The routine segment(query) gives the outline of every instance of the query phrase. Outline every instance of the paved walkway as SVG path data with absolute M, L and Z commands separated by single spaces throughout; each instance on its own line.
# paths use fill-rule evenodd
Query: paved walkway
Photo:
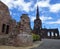
M 31 48 L 34 49 L 60 49 L 60 40 L 58 39 L 44 39 L 42 44 L 35 48 Z

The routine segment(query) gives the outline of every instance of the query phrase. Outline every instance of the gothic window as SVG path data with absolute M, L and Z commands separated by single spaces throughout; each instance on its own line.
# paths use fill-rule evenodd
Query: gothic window
M 2 27 L 2 32 L 5 32 L 5 24 L 3 24 Z

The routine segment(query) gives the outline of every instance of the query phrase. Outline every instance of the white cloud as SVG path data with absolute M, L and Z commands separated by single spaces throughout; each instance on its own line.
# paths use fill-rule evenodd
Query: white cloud
M 43 24 L 46 20 L 50 20 L 54 18 L 51 17 L 41 16 L 40 18 Z M 33 16 L 32 16 L 31 19 L 31 21 L 33 21 L 37 18 Z
M 54 18 L 50 17 L 41 16 L 41 20 L 43 21 L 48 20 L 50 20 Z
M 0 0 L 3 2 L 10 8 L 8 9 L 12 9 L 13 7 L 16 8 L 18 7 L 18 9 L 26 12 L 29 12 L 32 4 L 34 3 L 31 1 L 27 3 L 23 0 Z
M 39 1 L 39 2 L 35 4 L 35 8 L 38 4 L 39 7 L 49 7 L 50 6 L 49 2 L 51 1 L 49 0 L 41 0 L 43 1 Z
M 41 0 L 43 1 L 39 1 L 39 2 L 35 4 L 35 9 L 37 5 L 40 7 L 48 7 L 50 12 L 54 12 L 54 13 L 59 11 L 60 9 L 60 3 L 52 4 L 48 3 L 51 1 L 49 0 Z
M 13 5 L 14 1 L 15 0 L 0 0 L 4 3 L 10 8 L 14 7 L 14 3 Z
M 58 12 L 60 9 L 60 3 L 52 4 L 48 3 L 51 1 L 49 0 L 44 0 L 38 1 L 38 4 L 37 1 L 33 7 L 32 9 L 31 5 L 33 5 L 33 0 L 29 0 L 31 1 L 26 3 L 24 0 L 0 0 L 3 2 L 10 8 L 8 9 L 12 9 L 14 6 L 14 8 L 18 8 L 18 10 L 27 12 L 32 11 L 34 11 L 35 10 L 37 5 L 40 7 L 48 7 L 51 13 L 52 12 Z
M 60 3 L 55 4 L 50 6 L 50 11 L 53 12 L 58 12 L 60 9 Z
M 34 11 L 36 8 L 38 4 L 39 8 L 42 7 L 50 7 L 50 3 L 49 5 L 50 0 L 43 0 L 36 2 L 33 7 L 32 9 L 31 7 L 31 11 Z M 40 10 L 42 10 L 41 8 Z
M 60 24 L 60 19 L 56 20 L 58 21 L 46 22 L 44 23 L 48 24 Z

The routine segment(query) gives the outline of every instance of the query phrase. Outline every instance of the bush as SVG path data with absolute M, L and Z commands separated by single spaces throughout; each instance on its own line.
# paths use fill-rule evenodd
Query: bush
M 40 36 L 35 34 L 32 34 L 33 40 L 33 41 L 37 41 L 40 40 Z

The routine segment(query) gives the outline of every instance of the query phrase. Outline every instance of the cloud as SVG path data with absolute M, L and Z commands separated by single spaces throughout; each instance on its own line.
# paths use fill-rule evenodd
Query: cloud
M 54 18 L 50 17 L 41 16 L 41 20 L 43 21 L 48 20 L 50 20 Z
M 60 24 L 60 19 L 56 20 L 58 21 L 46 22 L 44 23 L 48 24 Z
M 43 0 L 39 1 L 39 2 L 35 4 L 35 8 L 38 4 L 39 7 L 49 7 L 50 6 L 49 2 L 51 1 L 49 0 Z
M 60 3 L 55 4 L 50 6 L 50 11 L 53 12 L 58 12 L 60 9 Z
M 40 16 L 40 18 L 43 24 L 46 20 L 52 20 L 53 18 L 52 17 Z M 32 22 L 37 18 L 33 16 L 30 18 Z
M 37 5 L 40 7 L 48 7 L 50 12 L 58 12 L 60 9 L 60 3 L 52 4 L 50 4 L 50 0 L 42 0 L 38 1 L 38 4 L 36 1 L 35 5 L 33 0 L 30 0 L 30 2 L 26 2 L 23 0 L 0 0 L 3 2 L 10 8 L 8 9 L 17 8 L 18 8 L 18 10 L 27 12 L 28 13 L 30 11 L 34 11 L 36 9 Z M 34 6 L 32 8 L 31 6 L 34 4 Z
M 14 4 L 14 0 L 1 0 L 2 2 L 6 4 L 9 8 L 13 8 L 14 6 L 13 2 Z
M 50 4 L 50 0 L 43 0 L 39 1 L 39 2 L 35 4 L 35 9 L 37 5 L 40 7 L 44 7 L 42 8 L 47 7 L 48 7 L 50 12 L 55 12 L 53 13 L 59 12 L 60 8 L 60 3 L 52 4 Z
M 10 8 L 8 9 L 17 8 L 19 9 L 17 10 L 23 10 L 21 11 L 29 12 L 32 4 L 33 4 L 33 1 L 27 2 L 27 3 L 23 0 L 0 0 L 3 2 Z
M 49 5 L 50 0 L 41 0 L 37 2 L 36 2 L 33 7 L 32 9 L 31 7 L 31 11 L 37 10 L 36 9 L 38 4 L 39 8 L 42 7 L 50 7 L 50 3 Z M 40 10 L 41 10 L 41 9 L 40 8 Z

